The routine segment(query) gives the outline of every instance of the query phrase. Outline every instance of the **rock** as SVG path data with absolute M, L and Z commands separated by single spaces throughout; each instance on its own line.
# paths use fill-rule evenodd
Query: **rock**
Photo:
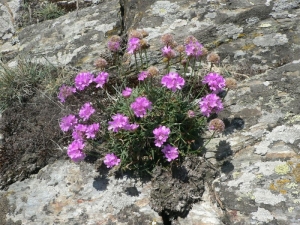
M 136 180 L 127 175 L 119 178 L 108 176 L 105 170 L 96 171 L 92 165 L 85 162 L 75 164 L 68 161 L 58 161 L 44 168 L 28 179 L 11 184 L 6 191 L 1 191 L 0 212 L 0 223 L 19 224 L 89 223 L 118 224 L 159 224 L 250 224 L 271 224 L 294 225 L 299 224 L 299 201 L 300 166 L 299 162 L 300 134 L 299 76 L 300 66 L 299 51 L 300 45 L 299 0 L 232 1 L 188 1 L 184 0 L 164 1 L 113 0 L 101 2 L 76 12 L 72 12 L 54 20 L 28 26 L 17 32 L 11 19 L 14 14 L 8 13 L 6 5 L 1 5 L 5 28 L 0 31 L 1 49 L 4 58 L 14 61 L 14 54 L 29 54 L 41 62 L 46 58 L 55 65 L 74 66 L 82 70 L 93 70 L 93 62 L 106 47 L 106 38 L 113 34 L 119 34 L 126 38 L 126 33 L 133 28 L 140 28 L 149 32 L 147 39 L 150 44 L 149 57 L 151 63 L 162 67 L 160 54 L 162 46 L 160 39 L 162 34 L 172 33 L 178 43 L 182 43 L 186 36 L 193 35 L 203 43 L 205 47 L 218 53 L 222 60 L 222 68 L 214 68 L 239 80 L 237 89 L 228 91 L 225 99 L 226 103 L 223 112 L 218 115 L 226 124 L 225 132 L 212 140 L 206 145 L 207 159 L 204 164 L 214 168 L 221 174 L 211 182 L 204 177 L 213 177 L 213 172 L 202 166 L 198 174 L 189 175 L 193 181 L 198 180 L 196 184 L 187 182 L 183 177 L 177 178 L 171 177 L 160 171 L 156 173 L 157 177 L 151 181 Z M 13 36 L 17 36 L 19 43 L 12 40 Z M 177 193 L 173 190 L 180 190 L 182 197 Z

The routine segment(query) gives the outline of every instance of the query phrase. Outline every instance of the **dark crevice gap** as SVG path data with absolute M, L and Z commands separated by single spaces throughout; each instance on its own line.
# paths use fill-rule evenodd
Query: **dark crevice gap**
M 170 217 L 169 216 L 165 211 L 166 210 L 162 210 L 162 212 L 160 214 L 162 218 L 163 222 L 164 225 L 171 225 Z
M 124 1 L 126 0 L 119 0 L 120 9 L 121 19 L 121 27 L 120 36 L 122 36 L 125 32 L 126 34 L 125 27 L 125 3 Z

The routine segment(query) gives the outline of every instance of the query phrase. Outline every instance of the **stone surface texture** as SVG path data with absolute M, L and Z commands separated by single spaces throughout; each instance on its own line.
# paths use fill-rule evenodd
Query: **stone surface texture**
M 225 132 L 212 140 L 207 146 L 206 158 L 220 173 L 212 183 L 205 183 L 199 192 L 202 201 L 196 202 L 185 216 L 172 219 L 171 224 L 200 225 L 243 225 L 258 224 L 295 225 L 300 224 L 300 156 L 300 85 L 300 0 L 256 0 L 248 1 L 230 0 L 168 1 L 112 0 L 99 2 L 79 11 L 69 13 L 57 19 L 32 25 L 18 30 L 14 25 L 14 18 L 18 11 L 19 1 L 0 1 L 0 54 L 13 64 L 16 54 L 29 54 L 41 62 L 46 59 L 57 65 L 64 65 L 78 67 L 82 70 L 89 70 L 93 68 L 92 63 L 106 47 L 106 37 L 116 33 L 122 35 L 132 28 L 142 28 L 149 32 L 147 39 L 151 45 L 149 55 L 151 64 L 161 65 L 161 50 L 160 35 L 171 32 L 180 44 L 186 36 L 193 35 L 209 49 L 215 51 L 221 56 L 222 64 L 235 78 L 244 80 L 238 83 L 237 89 L 228 91 L 225 100 L 225 110 L 218 116 L 224 119 L 226 126 Z M 117 178 L 110 176 L 104 176 L 105 170 L 96 171 L 92 165 L 84 162 L 76 164 L 61 160 L 44 168 L 37 174 L 24 181 L 14 183 L 6 190 L 0 191 L 0 224 L 166 224 L 164 217 L 153 210 L 156 206 L 150 206 L 151 181 L 144 181 L 125 176 Z

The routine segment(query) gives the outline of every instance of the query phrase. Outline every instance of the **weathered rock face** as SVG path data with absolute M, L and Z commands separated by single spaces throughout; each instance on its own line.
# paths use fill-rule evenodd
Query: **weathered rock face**
M 300 61 L 299 55 L 300 41 L 300 0 L 233 1 L 153 1 L 123 0 L 121 1 L 106 1 L 79 11 L 78 16 L 73 12 L 57 19 L 26 27 L 17 32 L 12 23 L 8 21 L 0 36 L 2 40 L 1 53 L 8 59 L 19 53 L 31 53 L 35 59 L 42 60 L 44 56 L 54 64 L 77 66 L 86 70 L 93 69 L 92 63 L 106 47 L 106 37 L 116 33 L 125 34 L 130 28 L 142 28 L 149 32 L 148 40 L 151 45 L 149 54 L 151 63 L 161 64 L 160 52 L 162 47 L 160 36 L 166 33 L 173 33 L 177 42 L 181 44 L 187 35 L 195 35 L 208 49 L 219 53 L 222 59 L 222 65 L 236 78 L 247 78 L 238 84 L 238 89 L 227 92 L 225 109 L 219 116 L 226 121 L 226 129 L 224 133 L 211 141 L 207 147 L 206 159 L 220 170 L 220 176 L 215 179 L 212 185 L 202 183 L 190 191 L 194 194 L 189 196 L 185 191 L 183 199 L 177 199 L 178 207 L 174 209 L 167 196 L 161 196 L 161 201 L 156 201 L 150 198 L 151 188 L 153 196 L 158 196 L 172 189 L 170 184 L 178 185 L 179 190 L 183 190 L 184 180 L 170 180 L 167 186 L 162 185 L 164 175 L 157 173 L 159 178 L 152 182 L 121 178 L 105 177 L 105 170 L 98 172 L 88 163 L 74 164 L 64 161 L 59 161 L 42 169 L 39 173 L 24 181 L 13 184 L 5 191 L 0 192 L 1 197 L 0 224 L 149 224 L 155 221 L 159 224 L 169 224 L 168 217 L 173 216 L 172 224 L 240 224 L 300 224 L 299 200 L 300 166 L 299 156 L 300 140 L 300 107 L 299 103 Z M 187 214 L 185 218 L 176 218 L 171 214 L 177 210 Z M 20 41 L 15 46 L 11 44 L 13 34 Z M 188 197 L 202 197 L 202 202 L 191 201 Z M 7 15 L 6 5 L 1 3 L 1 13 Z M 185 205 L 186 201 L 194 202 L 194 205 Z M 153 209 L 164 212 L 160 216 Z

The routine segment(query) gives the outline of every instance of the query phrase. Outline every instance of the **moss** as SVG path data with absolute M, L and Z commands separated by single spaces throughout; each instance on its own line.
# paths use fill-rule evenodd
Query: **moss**
M 275 169 L 274 169 L 276 173 L 280 175 L 284 175 L 288 173 L 289 171 L 290 173 L 290 168 L 288 164 L 286 163 L 282 164 L 281 164 L 275 167 Z M 300 167 L 299 168 L 300 170 Z

